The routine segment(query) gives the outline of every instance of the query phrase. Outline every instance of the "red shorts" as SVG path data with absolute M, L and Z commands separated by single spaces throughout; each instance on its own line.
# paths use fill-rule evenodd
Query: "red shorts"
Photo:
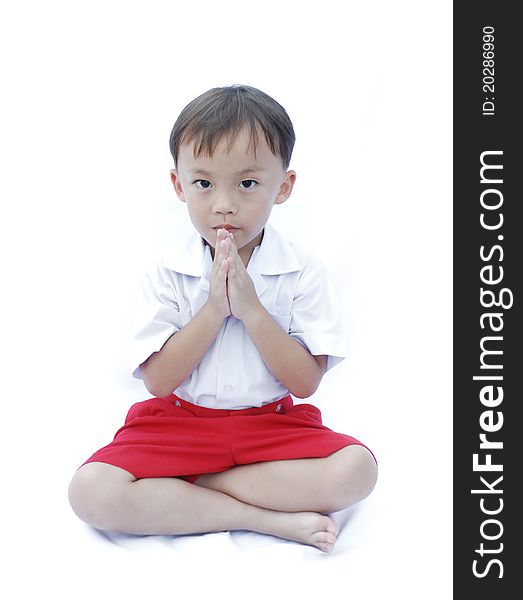
M 294 404 L 290 396 L 258 408 L 235 410 L 214 409 L 198 406 L 172 395 L 166 398 L 153 398 L 134 404 L 130 409 L 123 427 L 118 430 L 112 442 L 95 453 L 84 464 L 97 461 L 110 464 L 128 471 L 137 478 L 166 477 L 180 477 L 192 483 L 202 474 L 225 471 L 237 465 L 249 464 L 264 461 L 318 457 L 325 457 L 342 448 L 354 444 L 365 446 L 361 442 L 350 436 L 335 432 L 322 425 L 320 409 L 310 404 Z

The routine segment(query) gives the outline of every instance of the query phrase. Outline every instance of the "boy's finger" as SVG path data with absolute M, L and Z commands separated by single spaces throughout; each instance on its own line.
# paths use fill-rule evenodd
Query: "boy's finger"
M 227 257 L 228 253 L 228 249 L 226 244 L 223 242 L 226 240 L 221 240 L 218 238 L 215 248 L 215 263 L 219 265 L 220 265 L 222 260 Z
M 225 239 L 221 241 L 221 246 L 222 256 L 226 259 L 228 255 L 229 257 L 231 246 L 229 239 Z
M 215 259 L 217 263 L 220 259 L 220 255 L 222 254 L 222 242 L 225 238 L 224 234 L 226 233 L 224 229 L 218 229 L 217 234 L 215 246 Z
M 227 234 L 226 238 L 229 245 L 229 248 L 233 250 L 237 250 L 236 243 L 233 234 L 229 232 L 227 232 Z
M 241 260 L 234 238 L 231 233 L 230 235 L 229 233 L 230 238 L 228 238 L 229 248 L 229 255 L 233 258 L 235 262 L 240 261 L 241 263 Z
M 216 275 L 218 282 L 222 277 L 226 277 L 228 269 L 227 260 L 226 258 L 220 258 L 216 264 Z
M 211 286 L 215 289 L 220 289 L 226 282 L 229 270 L 229 265 L 228 267 L 227 258 L 219 261 L 216 266 L 216 273 L 213 278 Z M 218 288 L 214 288 L 217 284 Z

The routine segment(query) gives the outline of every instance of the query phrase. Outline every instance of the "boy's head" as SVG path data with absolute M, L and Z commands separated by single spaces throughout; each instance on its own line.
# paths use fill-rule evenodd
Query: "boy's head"
M 197 231 L 213 249 L 216 243 L 218 228 L 225 227 L 231 231 L 242 259 L 247 263 L 254 247 L 260 243 L 265 225 L 275 204 L 281 204 L 290 196 L 296 175 L 293 171 L 287 171 L 295 139 L 292 124 L 286 112 L 278 103 L 261 91 L 246 85 L 212 89 L 195 99 L 182 111 L 173 128 L 170 141 L 175 168 L 171 170 L 171 179 L 179 199 L 187 204 L 189 215 Z
M 170 150 L 177 168 L 179 151 L 182 144 L 194 143 L 195 155 L 206 154 L 211 156 L 219 142 L 225 138 L 231 145 L 241 130 L 245 128 L 249 131 L 252 147 L 255 152 L 261 134 L 274 155 L 281 158 L 284 170 L 288 168 L 295 140 L 294 130 L 288 114 L 283 107 L 267 94 L 253 87 L 242 85 L 234 85 L 210 89 L 189 103 L 181 112 L 173 127 L 170 138 Z

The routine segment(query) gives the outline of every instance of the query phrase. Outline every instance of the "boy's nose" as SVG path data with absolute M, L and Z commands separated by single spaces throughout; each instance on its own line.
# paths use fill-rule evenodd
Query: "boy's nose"
M 213 209 L 215 213 L 236 213 L 236 209 L 234 204 L 228 196 L 224 194 L 219 196 L 215 198 Z

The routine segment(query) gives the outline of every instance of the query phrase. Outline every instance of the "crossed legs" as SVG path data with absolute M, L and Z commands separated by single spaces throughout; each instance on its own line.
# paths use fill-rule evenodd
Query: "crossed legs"
M 343 509 L 363 499 L 372 491 L 377 477 L 377 466 L 369 451 L 361 446 L 353 445 L 344 448 L 324 458 L 316 458 L 276 461 L 239 466 L 224 472 L 203 475 L 193 484 L 178 478 L 159 478 L 137 479 L 130 473 L 117 467 L 103 463 L 88 463 L 77 471 L 69 487 L 69 496 L 72 507 L 80 518 L 96 528 L 136 534 L 182 534 L 245 529 L 273 535 L 311 545 L 328 552 L 334 547 L 337 531 L 336 523 L 325 514 Z

